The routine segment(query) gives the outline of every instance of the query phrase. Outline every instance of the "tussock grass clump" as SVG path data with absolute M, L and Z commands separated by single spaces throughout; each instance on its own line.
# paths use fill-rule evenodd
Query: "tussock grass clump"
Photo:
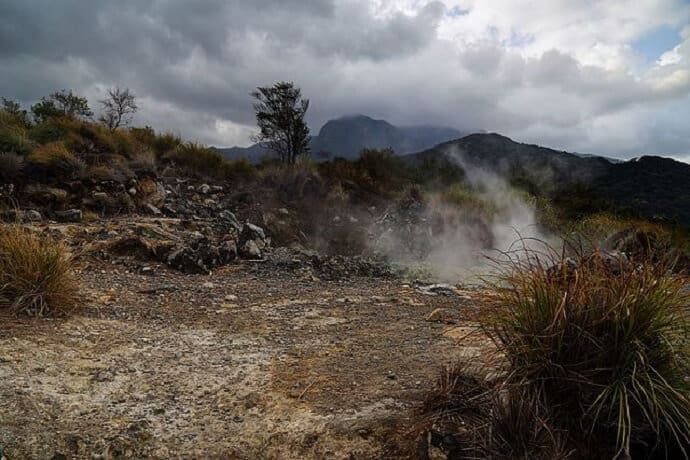
M 9 128 L 0 126 L 0 152 L 13 153 L 20 155 L 25 155 L 31 150 L 31 145 L 29 141 L 22 131 L 11 127 Z
M 74 306 L 77 299 L 77 286 L 72 274 L 72 260 L 63 244 L 48 238 L 43 238 L 29 232 L 20 226 L 13 224 L 0 227 L 0 307 L 10 308 L 15 311 L 38 316 L 64 311 Z
M 407 456 L 413 458 L 429 458 L 429 453 L 433 447 L 440 448 L 449 459 L 530 459 L 553 460 L 568 458 L 563 433 L 554 430 L 547 411 L 534 397 L 517 387 L 505 387 L 498 379 L 488 380 L 470 370 L 468 365 L 455 365 L 443 369 L 440 377 L 415 415 L 416 423 L 404 438 L 418 440 L 415 446 L 406 446 L 408 451 L 414 449 L 415 453 L 407 452 Z
M 688 340 L 690 336 L 688 296 L 683 290 L 687 281 L 674 275 L 663 264 L 627 262 L 626 258 L 595 252 L 589 256 L 541 255 L 529 254 L 507 265 L 497 285 L 501 307 L 491 316 L 487 330 L 508 363 L 507 385 L 521 388 L 547 408 L 559 427 L 566 430 L 583 458 L 644 457 L 658 452 L 688 458 L 690 441 L 690 358 Z
M 67 179 L 76 178 L 84 168 L 84 163 L 73 154 L 65 148 L 64 144 L 60 142 L 54 142 L 37 147 L 27 158 L 27 163 L 30 168 L 30 173 L 35 176 L 47 178 Z

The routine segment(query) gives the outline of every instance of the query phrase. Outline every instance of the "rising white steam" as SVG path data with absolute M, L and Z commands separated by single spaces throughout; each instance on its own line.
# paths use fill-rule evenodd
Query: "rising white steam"
M 467 161 L 459 149 L 452 147 L 445 152 L 448 158 L 465 171 L 466 184 L 477 198 L 492 210 L 488 213 L 481 213 L 435 199 L 426 206 L 419 221 L 408 223 L 412 228 L 405 232 L 390 231 L 378 240 L 377 249 L 385 253 L 391 260 L 405 264 L 423 263 L 424 267 L 441 280 L 452 282 L 471 281 L 474 276 L 485 274 L 492 265 L 490 259 L 498 258 L 502 252 L 524 247 L 542 249 L 547 237 L 538 227 L 535 206 L 524 193 L 517 191 L 497 172 L 476 166 Z M 415 255 L 414 248 L 422 248 Z

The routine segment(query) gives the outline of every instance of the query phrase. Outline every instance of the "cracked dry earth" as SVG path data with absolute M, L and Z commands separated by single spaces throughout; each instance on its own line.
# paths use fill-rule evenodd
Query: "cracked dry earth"
M 83 263 L 78 273 L 83 293 L 83 306 L 65 318 L 35 319 L 2 313 L 0 332 L 0 443 L 8 459 L 90 458 L 386 458 L 392 431 L 402 424 L 423 393 L 436 378 L 440 366 L 480 354 L 489 347 L 486 339 L 472 333 L 481 304 L 479 291 L 463 290 L 452 296 L 427 296 L 401 281 L 363 278 L 328 282 L 309 277 L 304 279 L 261 263 L 242 263 L 217 270 L 211 275 L 184 275 L 158 266 L 153 276 L 129 273 L 122 267 L 92 261 Z M 425 321 L 428 314 L 440 306 L 448 311 L 455 324 Z

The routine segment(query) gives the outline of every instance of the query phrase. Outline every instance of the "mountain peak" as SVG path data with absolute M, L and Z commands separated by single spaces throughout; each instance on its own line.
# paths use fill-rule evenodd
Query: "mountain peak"
M 373 118 L 363 114 L 353 114 L 342 116 L 328 121 L 322 126 L 317 135 L 311 138 L 310 145 L 313 155 L 320 160 L 336 157 L 356 158 L 364 148 L 380 149 L 389 148 L 401 155 L 411 153 L 430 148 L 443 142 L 463 137 L 463 133 L 453 128 L 438 126 L 396 126 L 385 120 Z M 239 148 L 219 149 L 231 158 L 245 157 L 251 161 L 257 162 L 269 153 L 259 144 L 245 149 Z

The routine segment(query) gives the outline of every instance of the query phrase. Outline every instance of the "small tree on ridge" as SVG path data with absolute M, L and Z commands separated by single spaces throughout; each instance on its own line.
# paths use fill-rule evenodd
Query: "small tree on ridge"
M 87 99 L 76 94 L 71 90 L 63 90 L 55 92 L 46 97 L 41 98 L 40 102 L 33 105 L 31 109 L 35 119 L 39 122 L 55 117 L 62 116 L 68 116 L 78 118 L 88 118 L 93 116 L 93 112 L 89 108 Z
M 300 89 L 291 82 L 282 81 L 268 87 L 259 87 L 250 94 L 257 100 L 253 106 L 256 113 L 257 124 L 261 132 L 252 138 L 257 142 L 264 143 L 267 147 L 278 155 L 283 163 L 294 164 L 298 156 L 308 153 L 309 149 L 309 130 L 304 119 L 309 106 L 309 100 L 302 98 Z

